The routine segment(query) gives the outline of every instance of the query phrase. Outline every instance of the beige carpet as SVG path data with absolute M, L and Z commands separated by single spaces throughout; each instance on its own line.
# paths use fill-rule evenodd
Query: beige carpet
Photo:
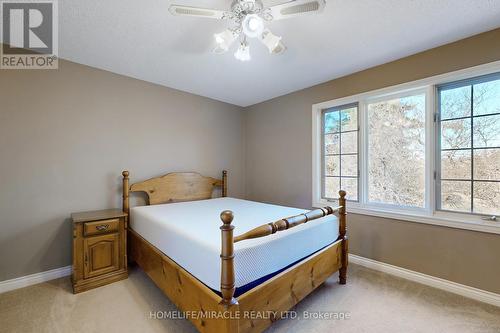
M 494 307 L 388 275 L 352 265 L 349 269 L 349 277 L 347 286 L 339 286 L 334 276 L 296 307 L 298 319 L 281 320 L 273 325 L 267 332 L 385 332 L 407 333 L 412 332 L 500 332 L 500 308 Z M 135 268 L 130 271 L 129 279 L 77 295 L 72 295 L 69 278 L 65 278 L 6 293 L 0 295 L 0 332 L 186 332 L 197 332 L 188 321 L 182 319 L 172 320 L 150 319 L 150 312 L 175 310 L 175 308 L 140 269 Z M 351 318 L 342 320 L 308 319 L 301 318 L 306 311 L 310 313 L 347 313 Z

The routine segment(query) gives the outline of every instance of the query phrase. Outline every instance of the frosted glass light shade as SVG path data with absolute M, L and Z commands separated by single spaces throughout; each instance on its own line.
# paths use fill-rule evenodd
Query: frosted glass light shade
M 267 47 L 270 53 L 278 54 L 282 52 L 286 49 L 284 45 L 281 42 L 281 37 L 277 36 L 272 33 L 267 29 L 263 32 L 261 40 L 263 44 Z
M 214 48 L 214 52 L 219 54 L 222 53 L 227 52 L 229 48 L 236 38 L 237 36 L 231 30 L 227 29 L 219 33 L 214 34 L 214 38 L 217 45 L 215 49 Z
M 241 61 L 248 61 L 251 59 L 249 45 L 245 43 L 241 43 L 239 48 L 238 48 L 234 54 L 235 58 Z

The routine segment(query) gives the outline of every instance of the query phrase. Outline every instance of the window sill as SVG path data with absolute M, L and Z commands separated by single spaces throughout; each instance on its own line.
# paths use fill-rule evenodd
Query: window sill
M 372 216 L 405 221 L 462 229 L 496 234 L 500 234 L 500 221 L 487 221 L 483 220 L 478 216 L 470 216 L 457 213 L 436 212 L 432 215 L 425 215 L 421 214 L 397 211 L 374 208 L 361 207 L 360 204 L 352 202 L 353 203 L 347 202 L 347 212 L 349 213 Z M 314 207 L 322 207 L 336 204 L 333 202 L 328 202 L 323 202 L 314 203 Z

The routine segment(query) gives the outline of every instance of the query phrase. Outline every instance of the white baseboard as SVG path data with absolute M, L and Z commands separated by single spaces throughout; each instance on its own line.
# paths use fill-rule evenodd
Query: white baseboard
M 2 293 L 21 288 L 44 282 L 55 279 L 71 275 L 72 271 L 72 266 L 63 267 L 47 271 L 33 274 L 9 280 L 0 281 L 0 293 Z
M 349 253 L 349 262 L 375 270 L 396 276 L 419 283 L 443 290 L 469 298 L 496 306 L 500 307 L 500 294 L 495 293 L 464 285 L 447 280 L 420 273 L 381 262 L 355 255 Z
M 351 254 L 349 254 L 349 261 L 355 264 L 396 276 L 436 288 L 457 294 L 469 298 L 496 306 L 500 307 L 500 294 L 490 292 L 457 283 L 399 267 L 359 256 Z M 59 268 L 26 276 L 4 281 L 0 281 L 0 293 L 2 293 L 36 284 L 63 277 L 71 275 L 72 269 L 71 265 L 65 267 Z

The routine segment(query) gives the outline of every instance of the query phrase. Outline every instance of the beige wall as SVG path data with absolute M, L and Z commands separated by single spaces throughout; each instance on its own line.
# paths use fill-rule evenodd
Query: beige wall
M 121 204 L 120 175 L 123 169 L 131 170 L 131 181 L 144 179 L 168 171 L 197 171 L 210 176 L 219 176 L 224 168 L 229 170 L 229 194 L 240 198 L 244 193 L 243 110 L 238 107 L 69 62 L 61 61 L 59 70 L 0 70 L 0 281 L 69 265 L 71 253 L 71 231 L 69 217 L 71 212 L 116 207 Z
M 311 105 L 317 103 L 398 84 L 494 61 L 500 60 L 500 29 L 483 34 L 357 73 L 246 108 L 246 199 L 270 202 L 307 208 L 311 206 L 312 186 L 311 182 L 312 172 L 312 132 Z M 500 294 L 500 236 L 463 230 L 357 215 L 349 218 L 350 247 L 352 253 Z

